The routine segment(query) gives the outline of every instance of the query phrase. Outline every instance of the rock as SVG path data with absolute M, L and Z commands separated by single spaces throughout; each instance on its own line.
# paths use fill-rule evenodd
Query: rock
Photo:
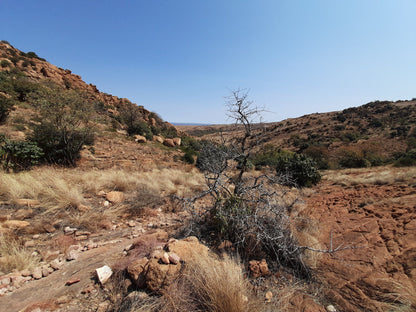
M 154 135 L 153 137 L 153 141 L 158 142 L 163 144 L 164 140 L 162 137 Z
M 136 260 L 129 264 L 127 268 L 127 272 L 130 278 L 134 284 L 140 288 L 143 288 L 145 285 L 145 280 L 144 276 L 145 274 L 145 269 L 149 261 L 146 257 L 143 257 L 143 258 Z
M 270 291 L 268 291 L 265 295 L 266 300 L 269 301 L 273 298 L 273 293 Z
M 175 264 L 181 263 L 180 262 L 180 257 L 175 253 L 169 253 L 169 259 L 170 263 Z
M 91 210 L 92 209 L 91 207 L 86 205 L 81 204 L 79 205 L 78 205 L 77 209 L 81 212 L 86 212 Z
M 170 263 L 169 258 L 169 257 L 168 253 L 164 252 L 166 253 L 163 253 L 162 257 L 160 258 L 161 262 L 165 264 L 169 264 Z
M 0 278 L 0 285 L 10 285 L 11 281 L 10 277 L 4 277 Z
M 158 263 L 157 259 L 150 259 L 147 265 L 147 269 L 145 277 L 146 281 L 147 288 L 151 291 L 155 292 L 159 292 L 160 290 L 165 289 L 179 276 L 181 268 L 181 264 L 175 265 L 162 265 Z
M 77 228 L 72 228 L 68 226 L 64 228 L 64 231 L 65 235 L 70 235 L 74 234 L 77 230 Z
M 106 196 L 106 192 L 102 190 L 98 192 L 97 195 L 97 196 L 104 197 Z
M 80 282 L 80 279 L 78 278 L 73 278 L 69 280 L 64 284 L 68 286 L 69 286 L 76 283 Z
M 20 288 L 25 281 L 25 278 L 21 276 L 16 276 L 11 279 L 12 281 L 11 285 L 17 288 Z
M 266 276 L 270 275 L 270 271 L 269 271 L 267 263 L 265 259 L 262 259 L 262 261 L 253 260 L 249 261 L 249 269 L 253 277 L 256 278 L 262 276 Z
M 54 260 L 59 257 L 59 251 L 54 251 L 48 250 L 43 253 L 42 254 L 42 260 L 46 262 L 50 262 L 50 261 Z
M 106 207 L 108 207 L 110 204 L 110 202 L 108 201 L 104 201 L 103 205 Z
M 146 143 L 147 141 L 147 140 L 144 136 L 138 135 L 133 136 L 135 137 L 135 141 L 138 143 Z
M 40 205 L 40 201 L 32 199 L 18 199 L 14 201 L 14 203 L 21 206 L 25 206 L 29 207 L 36 206 Z
M 328 305 L 326 308 L 327 311 L 330 312 L 336 312 L 337 311 L 335 307 L 332 305 Z
M 104 312 L 108 311 L 108 307 L 109 308 L 111 304 L 109 301 L 105 301 L 99 304 L 97 309 L 96 312 Z
M 24 277 L 30 276 L 31 274 L 31 273 L 28 269 L 24 269 L 26 270 L 21 271 L 21 275 Z
M 58 260 L 59 259 L 56 259 L 50 262 L 50 264 L 51 268 L 55 270 L 59 270 L 63 267 L 64 263 L 63 262 Z
M 40 235 L 38 234 L 36 234 L 32 236 L 32 239 L 39 239 L 40 237 Z
M 26 221 L 12 220 L 8 220 L 4 222 L 3 226 L 7 228 L 14 229 L 22 229 L 30 225 L 30 223 Z
M 17 211 L 14 215 L 14 219 L 18 220 L 22 220 L 30 218 L 33 216 L 33 210 L 30 208 L 24 208 L 17 210 Z
M 25 247 L 27 248 L 34 247 L 36 243 L 34 242 L 36 241 L 30 240 L 28 242 L 27 240 L 24 244 L 24 248 Z
M 125 251 L 129 251 L 133 248 L 133 244 L 130 244 L 126 246 L 123 250 Z
M 130 227 L 134 227 L 136 225 L 134 221 L 133 220 L 129 220 L 127 223 L 128 226 Z
M 52 233 L 55 232 L 56 229 L 55 228 L 52 224 L 48 223 L 44 224 L 43 227 L 44 231 L 48 233 Z
M 124 201 L 124 193 L 122 192 L 116 191 L 112 191 L 106 194 L 106 199 L 111 202 L 114 203 L 120 203 Z
M 105 284 L 112 275 L 113 273 L 112 269 L 109 266 L 105 265 L 101 267 L 96 269 L 96 271 L 97 277 L 100 282 L 102 285 Z
M 70 261 L 78 259 L 80 252 L 79 250 L 69 250 L 71 251 L 67 252 L 66 257 L 65 257 L 67 261 Z
M 78 236 L 90 236 L 92 233 L 88 231 L 78 231 L 78 229 L 75 233 L 76 238 Z
M 33 269 L 32 273 L 32 277 L 35 279 L 41 279 L 42 277 L 42 269 L 39 267 L 37 267 Z
M 173 138 L 173 143 L 174 141 L 175 146 L 180 146 L 181 144 L 181 138 Z
M 189 238 L 183 240 L 179 240 L 171 243 L 168 243 L 165 247 L 169 252 L 174 253 L 179 256 L 180 259 L 185 262 L 189 261 L 193 259 L 197 259 L 201 258 L 208 257 L 209 253 L 209 248 L 199 243 L 197 238 Z
M 167 146 L 168 147 L 175 147 L 175 144 L 173 140 L 171 139 L 166 139 L 163 141 L 163 145 Z
M 43 277 L 47 277 L 49 274 L 50 273 L 47 267 L 43 267 L 42 270 L 42 275 Z

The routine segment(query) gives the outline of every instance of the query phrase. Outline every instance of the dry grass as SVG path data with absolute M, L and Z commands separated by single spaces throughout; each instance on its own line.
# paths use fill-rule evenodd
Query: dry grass
M 416 183 L 416 167 L 404 168 L 397 168 L 389 166 L 387 167 L 367 168 L 338 170 L 331 170 L 324 172 L 323 179 L 342 186 L 350 186 L 362 184 L 372 184 L 381 185 L 397 183 L 401 183 L 412 184 Z
M 32 252 L 23 247 L 18 240 L 12 237 L 0 234 L 0 271 L 6 273 L 10 272 L 15 269 L 19 270 L 29 269 L 37 265 L 40 259 L 38 257 L 32 256 Z
M 194 190 L 199 189 L 203 183 L 203 177 L 196 171 L 186 172 L 176 169 L 167 169 L 144 172 L 117 170 L 99 170 L 82 171 L 78 169 L 58 169 L 46 167 L 48 168 L 39 168 L 33 171 L 14 174 L 2 174 L 0 177 L 0 200 L 10 203 L 23 198 L 39 200 L 43 206 L 49 211 L 59 209 L 65 209 L 77 207 L 84 202 L 84 195 L 93 195 L 102 190 L 108 191 L 117 190 L 129 193 L 144 185 L 158 192 L 162 196 L 172 194 L 183 196 Z

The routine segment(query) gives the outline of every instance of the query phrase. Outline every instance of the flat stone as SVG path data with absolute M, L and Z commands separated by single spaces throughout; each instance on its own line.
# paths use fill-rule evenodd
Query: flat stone
M 99 280 L 101 284 L 105 284 L 112 275 L 113 273 L 112 269 L 109 266 L 105 265 L 104 266 L 96 269 L 96 273 Z

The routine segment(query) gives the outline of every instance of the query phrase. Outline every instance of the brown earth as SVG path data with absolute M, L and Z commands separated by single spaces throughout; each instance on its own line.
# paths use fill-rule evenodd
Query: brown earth
M 395 305 L 411 306 L 411 310 L 416 308 L 416 185 L 400 182 L 382 185 L 364 183 L 350 186 L 335 185 L 331 180 L 325 180 L 315 188 L 316 192 L 306 199 L 310 216 L 318 221 L 320 234 L 318 240 L 326 243 L 326 248 L 330 249 L 331 231 L 333 236 L 332 247 L 336 248 L 340 245 L 352 248 L 323 257 L 319 263 L 315 276 L 324 283 L 326 297 L 330 298 L 339 311 L 387 311 Z

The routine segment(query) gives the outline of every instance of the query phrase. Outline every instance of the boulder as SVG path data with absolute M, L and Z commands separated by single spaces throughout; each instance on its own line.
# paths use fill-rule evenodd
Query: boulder
M 140 288 L 143 288 L 145 285 L 145 270 L 149 260 L 145 257 L 138 259 L 129 264 L 127 268 L 127 272 L 130 278 L 134 284 Z
M 170 243 L 166 244 L 165 249 L 171 253 L 175 253 L 182 261 L 186 262 L 195 259 L 204 258 L 209 256 L 209 251 L 208 247 L 204 246 L 205 245 L 199 243 L 198 239 L 195 237 L 189 237 L 183 240 L 174 241 Z
M 146 143 L 147 141 L 147 140 L 144 136 L 138 135 L 133 136 L 135 137 L 135 141 L 138 143 Z
M 174 143 L 173 139 L 166 139 L 163 141 L 163 145 L 167 146 L 168 147 L 175 147 L 175 143 Z
M 158 136 L 154 135 L 153 137 L 153 141 L 156 142 L 162 143 L 163 145 L 164 139 L 160 136 Z
M 175 265 L 171 264 L 167 265 L 160 264 L 157 259 L 150 259 L 147 265 L 147 269 L 145 278 L 147 287 L 150 291 L 156 292 L 160 292 L 161 290 L 165 289 L 179 276 L 181 268 L 181 264 Z
M 114 203 L 120 203 L 124 201 L 124 193 L 122 192 L 116 191 L 112 191 L 106 194 L 106 199 L 111 202 Z
M 176 146 L 180 146 L 181 144 L 181 138 L 173 138 L 173 142 L 175 145 Z

